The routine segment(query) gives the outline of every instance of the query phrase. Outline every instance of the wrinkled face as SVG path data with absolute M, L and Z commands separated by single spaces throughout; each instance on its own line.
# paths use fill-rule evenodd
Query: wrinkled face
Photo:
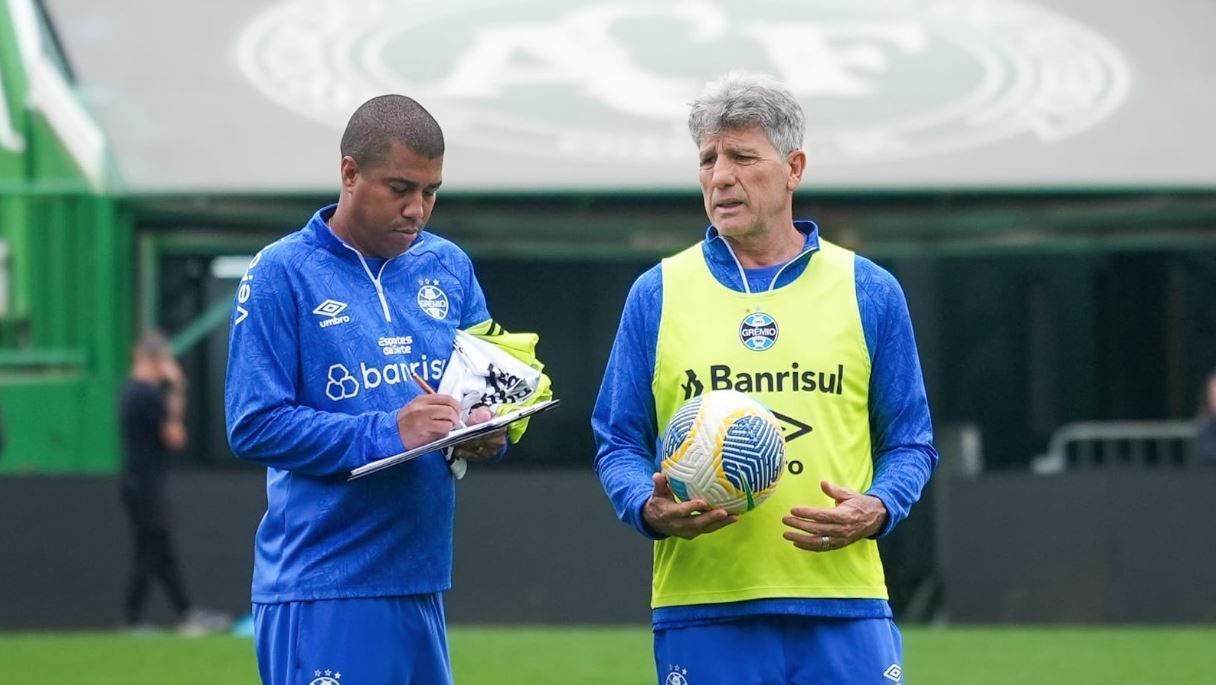
M 363 168 L 351 157 L 344 157 L 341 166 L 344 201 L 349 204 L 348 238 L 355 248 L 366 255 L 391 258 L 403 253 L 427 224 L 435 203 L 436 193 L 442 182 L 442 157 L 429 159 L 395 142 L 383 159 Z
M 783 157 L 771 143 L 759 126 L 749 128 L 726 130 L 717 135 L 703 138 L 699 146 L 700 180 L 707 217 L 723 236 L 742 237 L 788 225 L 792 217 L 792 193 L 800 182 L 806 155 L 800 149 Z

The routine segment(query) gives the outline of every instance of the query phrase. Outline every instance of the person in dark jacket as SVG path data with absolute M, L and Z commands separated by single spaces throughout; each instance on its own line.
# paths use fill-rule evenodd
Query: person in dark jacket
M 160 581 L 177 616 L 179 632 L 200 633 L 223 629 L 228 620 L 219 613 L 193 609 L 182 574 L 171 533 L 171 519 L 165 485 L 171 453 L 182 449 L 188 440 L 185 424 L 185 377 L 163 334 L 151 329 L 142 335 L 135 346 L 130 376 L 120 390 L 119 417 L 124 459 L 120 479 L 120 495 L 130 523 L 133 541 L 131 569 L 123 600 L 123 621 L 130 629 L 144 626 L 144 610 L 154 581 Z
M 1216 370 L 1207 377 L 1203 391 L 1199 415 L 1199 428 L 1194 443 L 1194 459 L 1196 463 L 1203 465 L 1216 466 Z

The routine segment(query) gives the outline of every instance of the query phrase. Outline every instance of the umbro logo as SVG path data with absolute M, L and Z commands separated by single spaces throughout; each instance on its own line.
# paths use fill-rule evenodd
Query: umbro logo
M 320 327 L 325 328 L 345 323 L 350 321 L 350 315 L 338 316 L 349 306 L 345 303 L 330 299 L 326 299 L 311 312 L 317 315 L 327 317 L 320 322 Z
M 313 313 L 321 316 L 334 317 L 346 309 L 348 304 L 330 299 L 325 300 L 313 310 Z

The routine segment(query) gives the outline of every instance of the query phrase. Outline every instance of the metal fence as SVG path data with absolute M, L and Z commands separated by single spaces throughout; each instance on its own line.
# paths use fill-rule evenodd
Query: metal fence
M 1182 467 L 1190 464 L 1192 445 L 1199 428 L 1194 421 L 1096 421 L 1065 424 L 1053 434 L 1046 454 L 1034 461 L 1033 470 L 1038 473 L 1050 473 L 1079 468 L 1099 468 L 1121 466 L 1152 468 Z

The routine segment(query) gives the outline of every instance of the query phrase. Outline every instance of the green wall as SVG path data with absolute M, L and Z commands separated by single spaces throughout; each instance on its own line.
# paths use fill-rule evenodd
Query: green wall
M 28 87 L 6 3 L 0 2 L 0 106 L 23 144 L 0 146 L 0 236 L 8 256 L 0 264 L 0 377 L 0 411 L 4 419 L 7 445 L 0 457 L 0 473 L 113 471 L 119 461 L 114 405 L 115 394 L 124 374 L 132 327 L 133 259 L 131 222 L 122 216 L 114 199 L 89 184 L 42 114 L 29 106 Z
M 117 439 L 113 400 L 125 371 L 132 319 L 132 255 L 129 222 L 120 219 L 114 200 L 101 195 L 59 192 L 19 194 L 10 190 L 0 195 L 0 237 L 9 243 L 9 311 L 0 321 L 0 407 L 6 423 L 7 446 L 0 458 L 0 473 L 59 471 L 109 471 L 117 465 Z

